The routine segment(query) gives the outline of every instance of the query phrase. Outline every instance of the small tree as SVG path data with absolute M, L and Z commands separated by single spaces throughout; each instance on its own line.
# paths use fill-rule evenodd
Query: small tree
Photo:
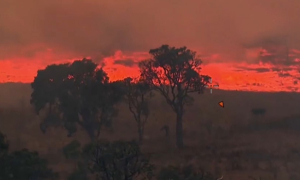
M 82 152 L 88 156 L 85 156 L 91 158 L 90 168 L 91 172 L 97 175 L 97 177 L 103 180 L 112 180 L 116 179 L 121 180 L 147 179 L 151 179 L 153 171 L 153 166 L 149 163 L 149 159 L 140 151 L 139 145 L 134 141 L 128 142 L 120 141 L 115 142 L 104 142 L 97 144 L 93 144 L 87 145 Z
M 126 89 L 125 98 L 128 105 L 130 111 L 133 115 L 138 127 L 138 132 L 139 142 L 142 143 L 143 139 L 144 131 L 145 123 L 146 125 L 149 115 L 149 100 L 152 96 L 151 90 L 149 84 L 147 84 L 144 80 L 140 79 L 135 80 L 131 78 L 127 78 L 125 79 L 124 80 Z
M 9 177 L 9 168 L 7 168 L 8 156 L 9 144 L 7 140 L 5 135 L 0 132 L 0 170 L 1 168 L 0 173 L 0 180 L 4 180 L 5 178 Z
M 5 155 L 8 151 L 9 148 L 9 144 L 5 136 L 5 135 L 0 132 L 0 156 Z
M 199 75 L 201 60 L 196 57 L 196 53 L 190 50 L 185 47 L 177 48 L 166 45 L 162 45 L 161 47 L 155 49 L 151 49 L 149 52 L 152 58 L 144 61 L 140 63 L 141 76 L 151 87 L 159 92 L 166 100 L 176 114 L 176 139 L 177 147 L 183 147 L 183 120 L 184 108 L 186 104 L 190 104 L 192 99 L 189 93 L 197 92 L 202 94 L 205 87 L 209 81 L 209 76 Z
M 266 112 L 266 109 L 264 108 L 252 108 L 251 111 L 252 114 L 255 115 L 259 116 L 259 115 L 263 116 Z

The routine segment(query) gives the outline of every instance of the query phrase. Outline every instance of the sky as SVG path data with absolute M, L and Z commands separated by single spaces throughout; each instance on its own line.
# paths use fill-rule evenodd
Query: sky
M 300 0 L 179 0 L 53 0 L 49 1 L 43 0 L 0 0 L 0 82 L 32 82 L 38 69 L 44 69 L 48 64 L 70 62 L 87 56 L 102 65 L 112 80 L 121 79 L 125 77 L 138 75 L 137 63 L 148 57 L 149 50 L 165 44 L 177 47 L 185 46 L 195 51 L 203 59 L 202 74 L 210 75 L 213 79 L 213 83 L 219 83 L 220 89 L 233 90 L 264 91 L 300 91 L 300 33 L 299 12 Z

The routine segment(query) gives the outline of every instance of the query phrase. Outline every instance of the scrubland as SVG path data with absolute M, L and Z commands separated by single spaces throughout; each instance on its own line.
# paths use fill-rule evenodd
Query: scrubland
M 193 106 L 186 107 L 184 118 L 184 138 L 186 147 L 180 150 L 175 147 L 175 115 L 160 95 L 156 94 L 151 101 L 151 115 L 145 128 L 145 141 L 142 146 L 142 151 L 151 155 L 151 160 L 158 168 L 170 165 L 181 165 L 192 164 L 197 167 L 201 167 L 219 176 L 223 175 L 225 180 L 238 180 L 247 179 L 251 176 L 256 178 L 261 177 L 265 179 L 300 179 L 300 143 L 299 139 L 300 131 L 300 94 L 294 93 L 272 93 L 229 91 L 216 90 L 211 94 L 207 92 L 201 95 L 195 94 Z M 80 130 L 72 137 L 67 137 L 66 131 L 62 128 L 51 128 L 44 135 L 39 128 L 40 117 L 36 115 L 29 103 L 30 99 L 31 89 L 29 84 L 7 83 L 0 85 L 0 131 L 6 134 L 11 146 L 11 150 L 18 150 L 24 148 L 37 151 L 50 162 L 51 167 L 60 173 L 62 178 L 67 176 L 73 169 L 75 165 L 69 160 L 64 159 L 61 148 L 71 141 L 76 139 L 83 143 L 90 142 L 86 132 Z M 101 132 L 100 138 L 108 140 L 129 140 L 137 138 L 137 125 L 125 104 L 119 104 L 119 115 L 115 118 L 113 132 L 105 129 Z M 170 143 L 160 129 L 164 124 L 170 127 L 171 138 Z M 266 114 L 257 116 L 251 113 L 252 108 L 266 108 Z M 224 101 L 225 109 L 218 106 L 218 101 Z

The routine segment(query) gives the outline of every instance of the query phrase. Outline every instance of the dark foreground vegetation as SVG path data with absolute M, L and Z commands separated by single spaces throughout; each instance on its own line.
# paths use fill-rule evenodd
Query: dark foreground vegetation
M 197 57 L 195 53 L 186 48 L 175 48 L 164 45 L 156 49 L 150 50 L 151 59 L 140 62 L 141 77 L 129 77 L 119 81 L 111 82 L 104 70 L 91 60 L 86 59 L 75 61 L 73 63 L 50 65 L 39 71 L 33 82 L 30 100 L 31 106 L 12 109 L 5 109 L 0 111 L 1 124 L 0 129 L 7 134 L 8 139 L 12 136 L 15 141 L 8 142 L 2 133 L 0 137 L 0 180 L 36 180 L 40 179 L 71 180 L 133 180 L 148 179 L 167 180 L 171 179 L 178 180 L 257 179 L 262 175 L 264 180 L 272 179 L 291 180 L 297 179 L 300 156 L 297 138 L 300 127 L 298 122 L 299 116 L 276 121 L 266 119 L 270 112 L 279 113 L 278 109 L 267 111 L 264 104 L 253 104 L 247 111 L 239 111 L 245 105 L 240 103 L 233 109 L 233 98 L 246 100 L 245 96 L 236 94 L 226 96 L 227 99 L 214 99 L 203 96 L 209 76 L 199 74 L 201 62 Z M 210 100 L 216 101 L 223 100 L 228 104 L 225 111 L 219 107 L 215 108 L 209 105 Z M 278 174 L 284 171 L 292 172 L 284 177 Z M 268 99 L 275 99 L 268 94 L 262 97 Z M 28 139 L 28 143 L 18 140 L 16 136 L 20 139 Z M 40 151 L 39 152 L 23 149 L 24 147 Z M 256 120 L 247 124 L 245 119 Z M 33 109 L 38 118 L 31 113 Z M 34 125 L 39 122 L 39 128 Z M 238 176 L 228 176 L 233 173 Z M 288 110 L 294 109 L 290 106 Z
M 171 179 L 178 180 L 216 180 L 217 178 L 210 174 L 203 171 L 196 171 L 192 166 L 180 167 L 171 166 L 160 170 L 158 174 L 154 174 L 155 167 L 149 162 L 150 158 L 143 154 L 140 149 L 138 144 L 134 141 L 127 142 L 123 141 L 109 142 L 95 142 L 85 145 L 81 150 L 79 142 L 73 141 L 64 148 L 64 154 L 67 159 L 77 160 L 77 166 L 74 172 L 69 175 L 68 180 L 88 180 L 92 179 L 111 180 L 120 180 L 149 179 L 167 180 Z M 46 160 L 39 157 L 38 152 L 31 152 L 26 149 L 9 153 L 8 153 L 9 145 L 4 135 L 0 132 L 0 168 L 1 166 L 0 177 L 1 180 L 31 180 L 54 179 L 58 178 L 59 174 L 54 172 L 49 168 Z

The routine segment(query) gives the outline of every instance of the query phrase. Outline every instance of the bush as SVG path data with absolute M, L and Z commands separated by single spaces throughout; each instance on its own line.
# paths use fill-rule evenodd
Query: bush
M 53 179 L 58 177 L 58 174 L 53 172 L 52 170 L 47 167 L 47 161 L 44 159 L 40 158 L 38 153 L 36 152 L 31 152 L 26 149 L 24 149 L 20 151 L 16 151 L 12 153 L 8 153 L 8 149 L 9 145 L 6 140 L 4 135 L 0 132 L 0 149 L 1 153 L 0 158 L 0 180 L 17 180 L 40 179 L 44 179 L 51 178 Z
M 6 139 L 5 135 L 0 132 L 0 156 L 4 155 L 3 154 L 7 153 L 9 148 L 9 144 Z
M 79 141 L 75 140 L 66 145 L 63 149 L 64 156 L 68 159 L 76 159 L 80 157 L 80 153 L 81 153 L 79 148 L 80 148 L 81 145 Z
M 252 108 L 251 111 L 252 114 L 255 115 L 264 115 L 266 113 L 266 109 L 264 108 Z
M 158 174 L 157 176 L 157 180 L 214 180 L 218 179 L 209 173 L 205 173 L 204 171 L 196 172 L 192 165 L 188 165 L 190 166 L 185 166 L 181 168 L 179 167 L 174 166 L 170 166 L 166 168 L 162 168 Z
M 68 180 L 89 180 L 88 175 L 87 169 L 86 169 L 84 164 L 79 162 L 77 168 L 74 172 L 69 175 Z
M 97 144 L 89 144 L 84 148 L 83 152 L 86 156 L 90 158 L 90 162 L 89 169 L 99 178 L 103 180 L 110 180 L 114 179 L 123 180 L 132 180 L 138 178 L 152 179 L 153 173 L 153 166 L 149 162 L 149 158 L 143 155 L 140 150 L 139 145 L 134 141 L 128 142 L 120 141 L 115 142 L 101 142 Z

